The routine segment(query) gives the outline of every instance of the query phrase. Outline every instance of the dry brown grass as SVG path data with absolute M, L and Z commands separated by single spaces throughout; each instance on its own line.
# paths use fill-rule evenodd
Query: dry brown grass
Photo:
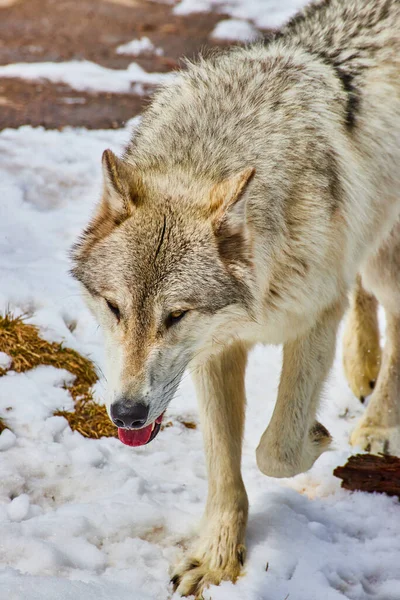
M 182 424 L 185 428 L 190 429 L 197 429 L 197 424 L 193 421 L 189 421 L 182 417 L 177 417 L 176 420 L 178 423 Z M 174 423 L 171 421 L 167 421 L 166 423 L 162 425 L 161 429 L 168 428 L 174 426 Z
M 5 316 L 0 316 L 0 349 L 11 357 L 12 361 L 10 369 L 17 372 L 24 372 L 40 365 L 51 365 L 58 368 L 63 368 L 74 374 L 76 378 L 73 384 L 69 389 L 74 398 L 86 392 L 87 388 L 93 385 L 98 379 L 93 364 L 74 350 L 64 348 L 62 344 L 47 341 L 40 338 L 37 327 L 27 323 L 20 317 L 16 318 L 7 313 Z M 0 375 L 4 375 L 6 370 L 2 369 Z
M 117 428 L 111 421 L 107 413 L 105 406 L 95 403 L 91 396 L 82 398 L 75 401 L 75 409 L 73 412 L 63 411 L 57 411 L 55 415 L 65 417 L 68 421 L 71 428 L 77 431 L 86 437 L 98 439 L 102 437 L 118 437 Z
M 54 414 L 65 417 L 68 421 L 71 429 L 76 430 L 86 437 L 97 438 L 104 437 L 117 437 L 117 429 L 111 422 L 104 407 L 94 402 L 91 390 L 93 384 L 98 380 L 93 363 L 72 349 L 66 348 L 61 344 L 44 340 L 39 336 L 38 330 L 35 326 L 25 323 L 23 318 L 8 314 L 0 317 L 0 351 L 4 352 L 12 358 L 12 362 L 8 370 L 13 370 L 17 372 L 23 372 L 41 365 L 49 365 L 66 370 L 76 376 L 72 384 L 65 385 L 75 401 L 75 410 L 71 412 L 63 411 L 58 411 Z M 0 376 L 5 375 L 7 370 L 0 368 Z M 0 422 L 0 432 L 5 428 L 5 424 Z

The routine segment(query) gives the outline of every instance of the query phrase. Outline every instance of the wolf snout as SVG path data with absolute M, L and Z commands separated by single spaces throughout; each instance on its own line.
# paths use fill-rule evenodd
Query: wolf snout
M 149 407 L 142 402 L 135 402 L 124 398 L 112 403 L 110 411 L 112 420 L 117 427 L 122 428 L 139 429 L 143 427 L 147 420 L 149 412 Z

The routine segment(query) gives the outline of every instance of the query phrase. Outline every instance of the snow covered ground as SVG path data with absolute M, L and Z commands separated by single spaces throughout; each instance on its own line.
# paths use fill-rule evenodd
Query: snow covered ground
M 54 63 L 50 62 L 36 63 L 20 63 L 0 66 L 0 77 L 11 77 L 37 81 L 42 79 L 57 83 L 65 83 L 74 89 L 82 91 L 103 92 L 126 93 L 132 92 L 138 94 L 143 94 L 143 85 L 156 85 L 169 78 L 171 74 L 147 73 L 138 64 L 133 62 L 125 69 L 111 69 L 86 60 Z
M 89 440 L 71 431 L 64 418 L 52 416 L 56 409 L 71 408 L 72 402 L 63 385 L 69 374 L 51 367 L 40 367 L 30 372 L 0 377 L 0 417 L 6 418 L 12 429 L 0 434 L 0 599 L 15 600 L 167 600 L 173 597 L 169 582 L 169 569 L 193 537 L 205 503 L 207 484 L 200 429 L 187 429 L 172 418 L 180 416 L 197 421 L 196 401 L 189 375 L 184 378 L 177 396 L 167 413 L 175 422 L 146 447 L 128 448 L 115 439 Z M 326 389 L 320 420 L 335 437 L 335 449 L 321 457 L 311 471 L 292 479 L 276 480 L 263 476 L 256 467 L 255 448 L 271 416 L 276 396 L 281 360 L 280 348 L 256 348 L 252 354 L 247 375 L 248 406 L 242 470 L 251 505 L 247 540 L 248 558 L 243 575 L 235 585 L 226 582 L 206 593 L 205 598 L 220 600 L 400 600 L 400 502 L 384 496 L 345 492 L 331 472 L 353 452 L 348 443 L 349 433 L 364 409 L 347 388 L 342 371 L 339 345 L 335 366 Z M 118 152 L 128 140 L 133 122 L 119 131 L 91 131 L 70 128 L 60 132 L 26 127 L 0 132 L 0 312 L 9 308 L 16 314 L 28 314 L 28 321 L 38 324 L 45 339 L 60 341 L 91 357 L 101 367 L 103 359 L 100 331 L 80 299 L 76 283 L 68 276 L 68 249 L 85 223 L 100 192 L 100 157 L 106 146 Z M 261 8 L 271 5 L 282 20 L 299 3 L 228 0 L 223 9 L 238 18 L 245 16 L 260 26 L 267 26 Z M 82 82 L 87 76 L 71 68 L 71 75 Z M 103 390 L 101 382 L 95 388 L 100 402 Z M 205 0 L 207 7 L 221 5 L 218 1 Z M 190 0 L 183 0 L 178 9 L 188 8 Z M 0 365 L 7 365 L 7 356 L 0 355 Z
M 287 18 L 308 3 L 308 0 L 182 0 L 173 8 L 176 14 L 183 15 L 194 12 L 202 12 L 211 10 L 227 14 L 238 19 L 249 20 L 253 22 L 259 27 L 267 29 L 272 28 L 277 28 L 283 25 Z
M 162 48 L 158 47 L 155 47 L 148 37 L 143 36 L 139 39 L 134 39 L 129 42 L 119 46 L 115 49 L 117 54 L 123 54 L 135 56 L 138 56 L 142 54 L 155 54 L 159 56 L 163 55 L 164 52 Z
M 219 41 L 226 41 L 230 42 L 239 41 L 246 43 L 256 41 L 261 35 L 257 29 L 247 21 L 239 19 L 235 19 L 226 19 L 218 22 L 210 36 L 213 39 Z

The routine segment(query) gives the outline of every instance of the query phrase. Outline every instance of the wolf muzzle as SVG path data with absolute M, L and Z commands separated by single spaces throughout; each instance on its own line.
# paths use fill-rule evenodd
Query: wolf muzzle
M 118 438 L 125 444 L 131 446 L 139 446 L 144 445 L 153 440 L 160 431 L 163 414 L 158 417 L 154 423 L 144 426 L 148 418 L 149 410 L 149 406 L 141 402 L 133 402 L 123 398 L 113 403 L 110 408 L 111 418 L 114 423 L 118 428 Z

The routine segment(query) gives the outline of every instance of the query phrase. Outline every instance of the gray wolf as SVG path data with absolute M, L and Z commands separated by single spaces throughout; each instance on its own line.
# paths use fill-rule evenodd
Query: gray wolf
M 287 477 L 307 470 L 330 444 L 331 436 L 316 419 L 320 395 L 334 357 L 337 329 L 348 304 L 350 308 L 344 351 L 345 371 L 352 390 L 362 399 L 372 391 L 371 400 L 350 441 L 372 452 L 400 453 L 400 3 L 396 0 L 325 0 L 307 7 L 267 42 L 201 57 L 156 94 L 121 159 L 108 150 L 103 155 L 104 192 L 92 220 L 73 252 L 75 277 L 81 282 L 85 299 L 103 328 L 107 353 L 108 409 L 123 442 L 132 446 L 148 443 L 159 431 L 163 413 L 173 397 L 185 368 L 191 369 L 197 390 L 209 476 L 209 491 L 201 535 L 182 564 L 176 568 L 172 581 L 180 593 L 200 596 L 205 586 L 237 578 L 244 560 L 248 502 L 240 470 L 245 399 L 244 376 L 248 351 L 256 343 L 283 344 L 283 364 L 276 408 L 256 451 L 257 466 L 268 476 Z M 386 343 L 381 357 L 376 313 L 378 302 L 385 308 L 387 324 Z

